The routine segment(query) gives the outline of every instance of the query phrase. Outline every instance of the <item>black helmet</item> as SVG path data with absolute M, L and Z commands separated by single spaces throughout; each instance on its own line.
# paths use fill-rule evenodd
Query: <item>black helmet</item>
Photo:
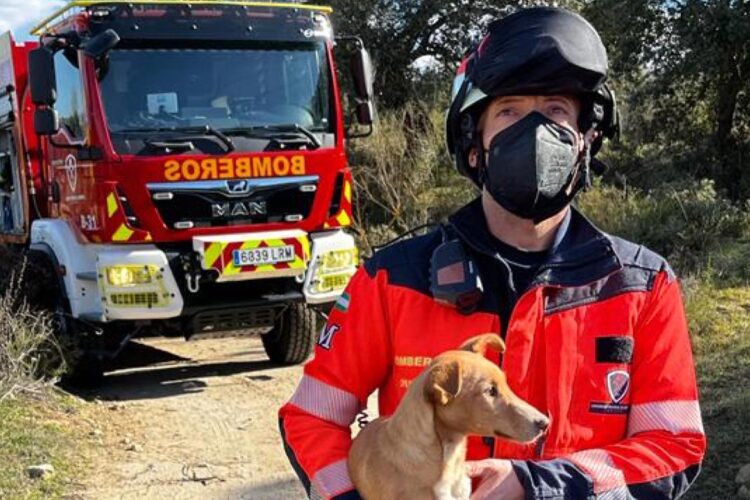
M 507 95 L 537 95 L 570 94 L 577 96 L 581 102 L 579 129 L 584 132 L 594 127 L 602 133 L 590 148 L 592 157 L 600 149 L 603 137 L 611 138 L 619 132 L 618 116 L 614 94 L 605 83 L 608 71 L 608 63 L 606 51 L 596 30 L 580 15 L 558 8 L 541 7 L 525 9 L 491 23 L 485 36 L 479 45 L 467 55 L 459 69 L 453 88 L 453 100 L 447 116 L 447 140 L 449 151 L 455 158 L 459 171 L 479 185 L 476 170 L 469 167 L 468 154 L 475 141 L 479 117 L 492 98 Z

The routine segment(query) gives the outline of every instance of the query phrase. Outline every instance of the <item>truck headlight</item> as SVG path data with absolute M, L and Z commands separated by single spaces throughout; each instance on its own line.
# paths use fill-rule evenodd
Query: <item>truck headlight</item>
M 106 268 L 106 274 L 108 283 L 112 286 L 117 287 L 132 287 L 146 284 L 150 284 L 159 271 L 158 266 L 144 265 L 119 265 Z
M 322 255 L 319 271 L 322 274 L 330 273 L 334 271 L 355 267 L 359 264 L 358 248 L 351 248 L 350 249 L 336 250 L 328 252 Z

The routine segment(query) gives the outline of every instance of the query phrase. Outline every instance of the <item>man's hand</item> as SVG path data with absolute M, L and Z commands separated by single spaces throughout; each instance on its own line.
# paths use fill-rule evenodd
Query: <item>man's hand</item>
M 522 485 L 518 479 L 509 460 L 491 459 L 477 461 L 471 461 L 466 463 L 466 470 L 469 478 L 479 478 L 479 483 L 477 488 L 471 496 L 471 500 L 495 500 L 499 499 L 508 500 L 524 500 L 525 493 Z

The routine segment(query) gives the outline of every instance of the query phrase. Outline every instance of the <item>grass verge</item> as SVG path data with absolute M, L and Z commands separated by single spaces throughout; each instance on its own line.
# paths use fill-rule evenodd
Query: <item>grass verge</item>
M 80 404 L 71 397 L 60 395 L 49 389 L 48 393 L 33 397 L 24 394 L 0 402 L 0 487 L 0 498 L 22 499 L 48 499 L 60 498 L 73 489 L 83 466 L 81 462 L 82 448 L 87 441 L 75 419 Z M 28 466 L 50 464 L 54 467 L 54 474 L 42 479 L 31 479 L 26 472 Z
M 708 439 L 708 450 L 703 470 L 696 483 L 685 498 L 695 500 L 721 500 L 737 497 L 738 485 L 733 482 L 740 467 L 750 462 L 750 288 L 737 288 L 719 289 L 704 282 L 686 288 L 686 306 L 691 329 L 696 357 L 703 416 Z

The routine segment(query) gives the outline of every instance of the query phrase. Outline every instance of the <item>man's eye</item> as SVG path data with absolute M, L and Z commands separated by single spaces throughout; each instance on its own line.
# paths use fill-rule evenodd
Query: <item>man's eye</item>
M 568 110 L 564 107 L 560 106 L 553 106 L 550 111 L 554 114 L 565 114 L 565 115 L 569 114 Z
M 511 116 L 514 114 L 514 110 L 511 108 L 502 108 L 497 112 L 497 116 Z

